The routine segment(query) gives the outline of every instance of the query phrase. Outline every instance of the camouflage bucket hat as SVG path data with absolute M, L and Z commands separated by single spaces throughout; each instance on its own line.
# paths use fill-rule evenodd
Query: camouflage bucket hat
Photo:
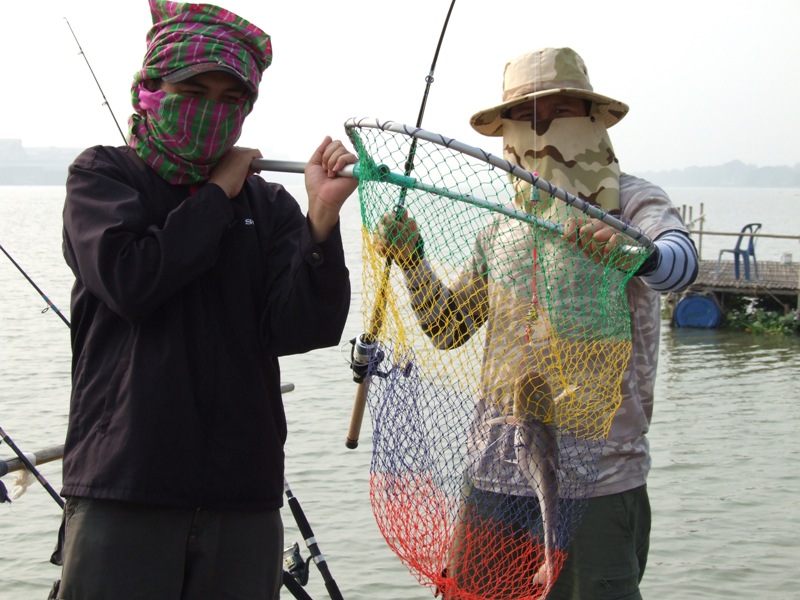
M 582 58 L 571 48 L 546 48 L 524 54 L 507 63 L 504 70 L 502 103 L 493 107 L 479 112 L 471 117 L 470 124 L 479 133 L 489 136 L 502 136 L 502 123 L 503 113 L 510 108 L 536 98 L 559 94 L 586 99 L 593 102 L 592 114 L 597 116 L 609 128 L 623 118 L 628 111 L 626 104 L 594 92 L 588 76 L 588 71 Z

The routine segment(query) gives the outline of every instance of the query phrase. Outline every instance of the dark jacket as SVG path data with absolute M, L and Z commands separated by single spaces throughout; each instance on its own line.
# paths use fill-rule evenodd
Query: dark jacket
M 194 188 L 166 183 L 129 148 L 94 147 L 83 152 L 70 167 L 64 213 L 64 255 L 76 278 L 71 298 L 71 322 L 73 386 L 63 468 L 63 494 L 167 506 L 240 509 L 273 509 L 282 505 L 286 421 L 281 396 L 278 357 L 338 344 L 349 308 L 350 285 L 338 226 L 327 242 L 315 245 L 299 205 L 283 187 L 251 176 L 238 196 L 231 201 L 217 185 Z

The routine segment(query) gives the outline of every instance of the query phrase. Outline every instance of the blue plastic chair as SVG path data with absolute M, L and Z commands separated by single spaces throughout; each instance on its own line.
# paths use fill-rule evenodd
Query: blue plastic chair
M 721 250 L 719 254 L 717 273 L 719 273 L 723 253 L 732 253 L 734 256 L 734 270 L 736 279 L 740 279 L 740 256 L 743 263 L 745 280 L 750 280 L 750 260 L 752 257 L 753 268 L 756 281 L 759 277 L 755 253 L 755 244 L 756 238 L 754 236 L 762 226 L 760 223 L 750 223 L 743 227 L 734 248 L 730 249 Z M 746 248 L 741 248 L 746 238 Z

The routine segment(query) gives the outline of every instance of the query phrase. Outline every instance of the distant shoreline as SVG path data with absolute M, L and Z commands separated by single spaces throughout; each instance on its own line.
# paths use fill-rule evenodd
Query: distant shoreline
M 640 172 L 634 174 L 664 187 L 717 187 L 746 188 L 800 188 L 800 164 L 793 166 L 775 166 L 759 167 L 736 160 L 717 166 L 694 166 L 676 170 L 652 172 Z
M 83 149 L 61 147 L 31 148 L 23 147 L 21 139 L 0 139 L 0 185 L 4 186 L 15 185 L 63 185 L 66 179 L 69 166 Z
M 692 166 L 687 168 L 662 171 L 642 171 L 631 173 L 664 187 L 796 188 L 800 188 L 800 164 L 793 166 L 772 166 L 760 167 L 735 160 L 716 166 Z M 62 185 L 66 180 L 68 167 L 83 149 L 54 147 L 42 148 L 25 148 L 20 139 L 0 139 L 0 186 Z

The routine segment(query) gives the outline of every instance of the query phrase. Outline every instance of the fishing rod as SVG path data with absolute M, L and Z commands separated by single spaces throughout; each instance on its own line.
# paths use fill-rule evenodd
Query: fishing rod
M 28 471 L 34 475 L 39 482 L 60 506 L 63 510 L 65 504 L 64 500 L 41 474 L 30 459 L 24 454 L 4 430 L 0 426 L 0 438 L 11 448 Z M 4 466 L 7 463 L 3 462 Z
M 67 18 L 63 17 L 79 49 L 79 52 L 83 57 L 90 72 L 102 96 L 105 105 L 108 109 L 117 128 L 123 140 L 123 144 L 128 144 L 124 134 L 99 82 L 77 37 Z M 0 244 L 0 249 L 36 290 L 45 301 L 50 308 L 55 312 L 69 328 L 71 324 L 63 314 L 28 275 L 6 250 Z
M 386 304 L 392 263 L 391 257 L 387 257 L 377 298 L 371 316 L 369 330 L 350 341 L 353 346 L 351 353 L 351 367 L 354 381 L 358 384 L 345 446 L 351 450 L 357 447 L 366 404 L 366 396 L 371 377 L 368 373 L 370 364 L 376 356 L 377 341 L 378 335 L 383 325 L 383 316 Z M 416 123 L 417 128 L 421 127 L 437 61 L 455 1 L 452 0 L 443 25 L 428 74 L 425 78 L 426 83 Z M 298 162 L 256 159 L 252 163 L 253 169 L 294 173 L 302 173 L 305 165 Z M 413 137 L 404 165 L 404 174 L 407 178 L 414 169 L 414 159 L 418 142 L 417 138 Z M 399 219 L 404 210 L 407 188 L 402 185 L 395 209 L 395 216 Z M 338 175 L 358 178 L 359 165 L 349 166 Z M 422 237 L 415 251 L 422 252 Z
M 46 302 L 48 307 L 41 312 L 46 312 L 50 308 L 55 312 L 68 327 L 70 327 L 70 323 L 60 310 L 55 305 L 44 293 L 27 273 L 22 268 L 5 249 L 0 243 L 0 249 L 34 288 Z
M 103 99 L 103 103 L 108 109 L 123 140 L 123 144 L 127 146 L 127 140 L 111 107 L 98 80 L 78 39 L 67 18 L 65 16 L 64 18 L 79 49 L 79 54 L 82 55 L 99 90 Z
M 351 367 L 354 381 L 358 384 L 345 444 L 347 448 L 353 449 L 357 447 L 366 404 L 366 397 L 371 378 L 369 366 L 375 356 L 378 336 L 382 327 L 387 298 L 392 262 L 391 257 L 387 255 L 379 290 L 371 316 L 369 330 L 352 340 Z M 434 72 L 444 37 L 455 2 L 451 1 L 438 41 L 429 72 L 425 79 L 426 83 L 416 124 L 417 129 L 421 127 Z M 417 145 L 417 139 L 413 138 L 404 166 L 405 176 L 409 176 L 414 167 L 414 161 Z M 395 210 L 396 218 L 399 219 L 403 214 L 407 190 L 403 186 Z M 421 253 L 421 238 L 415 251 Z
M 320 550 L 316 538 L 308 521 L 298 501 L 289 486 L 288 481 L 284 477 L 284 490 L 291 511 L 298 526 L 300 532 L 322 577 L 331 600 L 344 600 L 335 580 L 331 574 L 324 556 Z M 290 550 L 291 554 L 287 558 L 285 552 L 285 563 L 293 563 L 287 571 L 301 580 L 301 584 L 307 581 L 308 571 L 308 564 L 303 563 L 296 545 Z

